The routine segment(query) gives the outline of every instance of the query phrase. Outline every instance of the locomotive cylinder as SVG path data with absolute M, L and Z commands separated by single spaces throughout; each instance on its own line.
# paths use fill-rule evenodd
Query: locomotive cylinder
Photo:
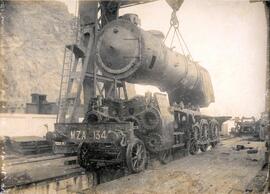
M 211 80 L 208 71 L 194 61 L 192 61 L 183 55 L 173 51 L 164 45 L 161 34 L 154 31 L 145 31 L 127 20 L 118 19 L 111 22 L 106 25 L 101 32 L 97 40 L 97 49 L 96 53 L 97 59 L 97 63 L 103 74 L 112 77 L 132 83 L 151 85 L 157 86 L 160 89 L 167 92 L 171 103 L 175 102 L 180 103 L 182 100 L 185 104 L 190 103 L 197 106 L 204 107 L 208 106 L 212 102 L 214 102 L 214 95 Z

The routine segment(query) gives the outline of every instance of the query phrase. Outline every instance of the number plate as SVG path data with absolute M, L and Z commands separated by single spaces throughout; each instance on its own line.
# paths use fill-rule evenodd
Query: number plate
M 101 129 L 95 129 L 97 130 L 92 130 L 93 134 L 93 136 L 92 136 L 94 140 L 106 140 L 108 136 L 108 133 L 110 133 L 110 129 L 109 131 Z M 72 130 L 70 134 L 71 139 L 76 140 L 85 140 L 87 135 L 85 130 Z
M 72 130 L 70 135 L 71 139 L 82 140 L 86 139 L 86 132 L 83 130 Z
M 102 140 L 103 138 L 103 140 L 107 139 L 108 135 L 108 132 L 105 130 L 94 130 L 93 133 L 94 140 Z
M 57 145 L 65 145 L 67 143 L 63 142 L 54 142 L 56 146 Z

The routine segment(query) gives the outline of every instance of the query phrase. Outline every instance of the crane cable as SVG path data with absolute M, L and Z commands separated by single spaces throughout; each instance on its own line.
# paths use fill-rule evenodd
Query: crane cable
M 176 36 L 180 44 L 181 49 L 186 59 L 188 55 L 192 61 L 193 60 L 192 56 L 184 39 L 179 30 L 179 21 L 177 17 L 177 11 L 178 10 L 174 9 L 171 15 L 170 23 L 170 27 L 165 37 L 163 42 L 165 43 L 173 27 L 173 36 L 170 43 L 170 49 L 172 49 L 172 45 L 175 38 L 175 36 Z M 186 53 L 185 51 L 186 49 Z
M 77 0 L 75 0 L 75 13 L 74 11 L 75 22 L 74 27 L 75 25 L 75 43 L 78 43 L 79 39 L 79 27 L 80 29 L 79 22 L 80 24 L 79 20 L 80 20 L 78 13 L 78 7 L 79 1 Z

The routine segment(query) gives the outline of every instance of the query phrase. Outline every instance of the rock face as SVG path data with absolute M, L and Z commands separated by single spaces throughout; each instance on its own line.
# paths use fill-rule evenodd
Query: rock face
M 35 92 L 46 94 L 49 101 L 54 101 L 58 98 L 64 49 L 64 45 L 73 43 L 75 39 L 75 31 L 72 27 L 75 21 L 74 17 L 70 15 L 66 7 L 63 3 L 55 1 L 7 1 L 2 16 L 2 21 L 0 35 L 0 61 L 1 69 L 0 69 L 2 96 L 4 92 L 8 102 L 17 101 L 30 101 L 30 94 Z

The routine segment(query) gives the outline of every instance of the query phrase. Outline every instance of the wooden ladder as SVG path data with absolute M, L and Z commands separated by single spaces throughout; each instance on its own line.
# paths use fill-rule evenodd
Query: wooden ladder
M 94 38 L 90 38 L 88 45 L 86 49 L 86 55 L 84 50 L 75 44 L 71 45 L 66 45 L 63 63 L 62 74 L 59 96 L 59 109 L 57 117 L 57 123 L 68 123 L 77 121 L 75 117 L 77 112 L 80 105 L 80 99 L 82 88 L 83 82 L 85 78 L 89 61 L 91 57 L 93 57 L 94 51 L 93 53 L 94 45 Z M 77 71 L 78 67 L 78 62 L 79 64 L 81 58 L 82 64 L 81 71 Z

